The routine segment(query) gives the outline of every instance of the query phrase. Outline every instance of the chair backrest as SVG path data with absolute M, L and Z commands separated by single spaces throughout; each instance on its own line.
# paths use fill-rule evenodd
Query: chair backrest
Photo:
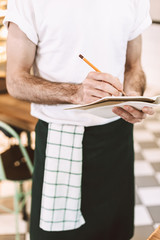
M 32 176 L 33 170 L 33 165 L 27 150 L 26 149 L 23 145 L 22 146 L 21 140 L 19 136 L 14 129 L 7 124 L 1 121 L 0 122 L 0 128 L 4 129 L 7 132 L 11 135 L 16 139 L 18 140 L 18 146 L 21 153 L 24 159 L 25 159 L 26 165 L 27 166 L 30 173 Z M 1 155 L 0 157 L 0 179 L 6 179 L 6 175 L 4 169 L 4 164 L 3 166 Z

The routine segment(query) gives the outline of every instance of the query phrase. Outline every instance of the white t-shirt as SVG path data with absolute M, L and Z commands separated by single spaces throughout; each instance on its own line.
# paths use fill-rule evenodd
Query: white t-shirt
M 80 53 L 83 55 L 102 71 L 113 75 L 119 78 L 122 83 L 124 79 L 124 73 L 126 57 L 127 42 L 135 38 L 143 32 L 151 23 L 151 19 L 149 13 L 149 0 L 58 0 L 8 0 L 8 11 L 4 23 L 6 26 L 8 22 L 15 22 L 19 27 L 27 36 L 31 41 L 37 45 L 37 53 L 34 65 L 35 76 L 39 76 L 53 82 L 81 83 L 92 69 L 78 57 Z M 108 119 L 98 117 L 81 111 L 77 113 L 77 111 L 66 111 L 65 108 L 72 105 L 61 104 L 53 105 L 32 104 L 31 109 L 32 115 L 47 122 L 53 122 L 63 124 L 73 124 L 86 126 L 90 126 L 104 124 L 115 120 L 119 117 Z

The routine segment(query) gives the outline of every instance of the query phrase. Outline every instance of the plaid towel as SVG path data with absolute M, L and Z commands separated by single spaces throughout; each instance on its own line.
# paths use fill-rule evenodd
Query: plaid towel
M 46 151 L 45 168 L 43 184 L 42 197 L 41 209 L 40 224 L 40 228 L 47 231 L 59 231 L 70 230 L 78 228 L 85 223 L 85 222 L 80 210 L 81 204 L 81 188 L 82 166 L 82 142 L 84 130 L 84 126 L 61 125 L 50 123 L 48 126 L 48 134 Z

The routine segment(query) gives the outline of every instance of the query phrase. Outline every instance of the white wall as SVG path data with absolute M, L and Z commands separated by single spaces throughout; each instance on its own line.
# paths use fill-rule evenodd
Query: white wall
M 142 34 L 143 40 L 142 59 L 142 64 L 145 72 L 147 76 L 148 88 L 150 93 L 152 94 L 157 93 L 155 94 L 160 94 L 160 24 L 153 24 Z M 153 20 L 157 20 L 160 21 L 160 0 L 151 0 L 151 16 Z

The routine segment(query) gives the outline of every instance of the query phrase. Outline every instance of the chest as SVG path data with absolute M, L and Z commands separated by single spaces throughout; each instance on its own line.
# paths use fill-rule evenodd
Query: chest
M 45 38 L 54 40 L 59 39 L 70 38 L 82 37 L 82 35 L 88 36 L 89 34 L 92 39 L 98 35 L 100 39 L 101 37 L 106 36 L 113 39 L 118 38 L 123 35 L 123 38 L 127 37 L 127 36 L 131 30 L 134 19 L 135 12 L 134 11 L 132 0 L 79 0 L 81 1 L 75 0 L 36 0 L 37 4 L 35 4 L 35 13 L 38 32 L 40 42 L 45 40 Z

